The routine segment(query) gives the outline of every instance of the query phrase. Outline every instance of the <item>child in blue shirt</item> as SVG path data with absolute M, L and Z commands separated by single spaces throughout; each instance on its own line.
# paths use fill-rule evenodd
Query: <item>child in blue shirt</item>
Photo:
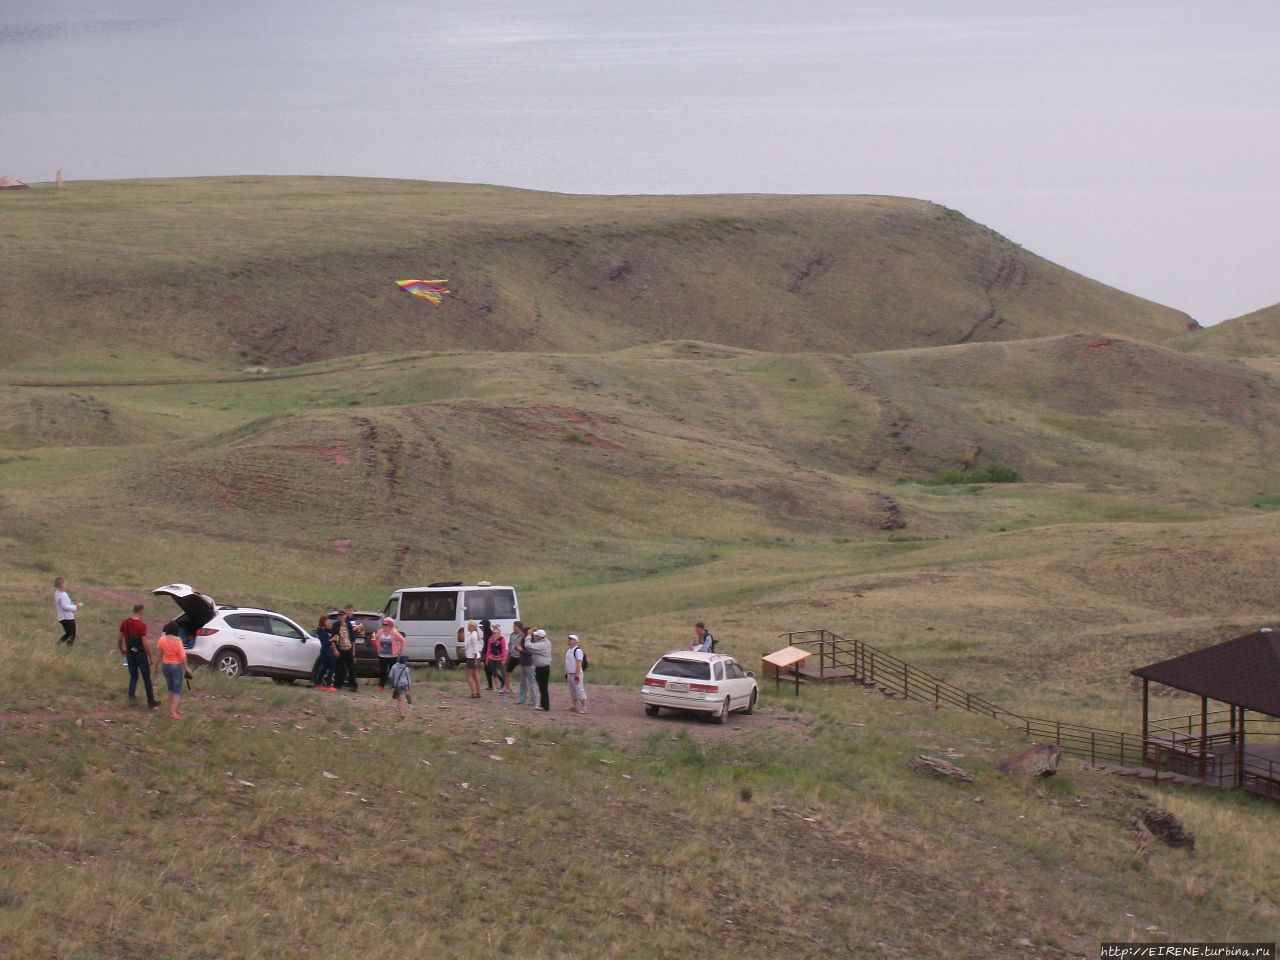
M 388 678 L 392 686 L 393 699 L 396 703 L 398 714 L 403 719 L 405 715 L 405 704 L 411 704 L 411 675 L 407 656 L 402 654 L 390 668 Z

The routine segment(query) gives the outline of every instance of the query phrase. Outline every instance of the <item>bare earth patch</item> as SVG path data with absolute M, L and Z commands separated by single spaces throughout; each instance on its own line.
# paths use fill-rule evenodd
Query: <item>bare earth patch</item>
M 588 686 L 588 713 L 582 716 L 569 711 L 565 681 L 553 682 L 550 691 L 551 711 L 547 712 L 517 704 L 517 693 L 510 694 L 505 705 L 500 694 L 484 691 L 480 700 L 469 699 L 463 678 L 444 687 L 435 683 L 416 683 L 413 703 L 407 723 L 431 721 L 435 728 L 474 734 L 492 720 L 505 720 L 512 726 L 530 726 L 551 731 L 569 731 L 604 734 L 617 746 L 634 747 L 659 732 L 675 737 L 685 734 L 702 740 L 736 743 L 775 733 L 808 738 L 811 719 L 782 710 L 758 706 L 752 716 L 734 713 L 723 727 L 696 715 L 664 711 L 657 717 L 647 717 L 634 689 L 612 686 Z M 325 696 L 347 696 L 352 704 L 367 710 L 384 709 L 388 720 L 395 721 L 395 710 L 389 691 L 379 691 L 367 682 L 356 695 L 329 694 Z

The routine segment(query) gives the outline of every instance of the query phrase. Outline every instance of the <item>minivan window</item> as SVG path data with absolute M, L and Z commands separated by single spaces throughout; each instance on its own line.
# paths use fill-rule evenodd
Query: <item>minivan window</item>
M 393 596 L 388 601 L 383 612 L 383 616 L 397 619 L 397 614 L 396 610 L 399 597 Z
M 651 672 L 663 676 L 697 680 L 710 680 L 710 664 L 704 661 L 694 661 L 669 657 L 665 657 L 656 663 Z
M 515 594 L 512 590 L 483 589 L 466 591 L 465 616 L 469 619 L 509 620 L 517 617 Z
M 455 591 L 436 592 L 405 593 L 401 595 L 401 608 L 399 620 L 406 621 L 444 621 L 453 622 L 456 614 L 457 595 Z

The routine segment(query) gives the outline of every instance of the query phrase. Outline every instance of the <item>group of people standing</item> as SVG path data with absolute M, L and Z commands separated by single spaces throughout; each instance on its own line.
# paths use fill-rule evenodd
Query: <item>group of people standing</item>
M 514 621 L 511 638 L 506 637 L 500 624 L 484 619 L 470 621 L 458 630 L 457 643 L 463 647 L 469 698 L 482 698 L 480 679 L 482 670 L 489 690 L 508 696 L 518 672 L 519 684 L 518 704 L 550 711 L 550 675 L 553 647 L 545 629 L 529 629 L 520 621 Z M 347 605 L 341 613 L 331 612 L 319 617 L 316 634 L 321 643 L 320 662 L 313 682 L 318 689 L 333 691 L 345 687 L 357 690 L 354 649 L 356 640 L 367 634 L 354 617 L 354 605 Z M 380 690 L 390 685 L 399 713 L 410 700 L 411 675 L 407 665 L 404 636 L 397 630 L 393 619 L 387 616 L 369 638 L 378 656 Z M 569 684 L 571 712 L 586 713 L 587 705 L 584 672 L 587 663 L 577 634 L 568 634 L 565 658 L 566 678 Z
M 519 695 L 517 703 L 545 711 L 550 711 L 549 683 L 552 658 L 552 644 L 545 629 L 531 629 L 518 620 L 513 623 L 511 639 L 504 636 L 501 625 L 486 620 L 470 620 L 458 632 L 458 640 L 463 647 L 470 698 L 481 699 L 480 674 L 483 669 L 489 691 L 497 690 L 503 696 L 510 695 L 514 672 L 519 672 Z M 585 713 L 588 707 L 583 673 L 586 662 L 577 634 L 568 634 L 565 664 L 570 693 L 570 712 Z
M 504 698 L 512 692 L 513 677 L 519 673 L 519 703 L 549 712 L 552 645 L 545 629 L 532 629 L 515 620 L 509 640 L 500 625 L 485 619 L 469 621 L 457 634 L 464 651 L 469 697 L 481 699 L 480 674 L 483 669 L 489 691 L 497 690 Z M 150 709 L 161 705 L 154 693 L 152 678 L 157 671 L 163 672 L 169 696 L 169 717 L 178 720 L 183 681 L 191 676 L 177 621 L 167 622 L 153 648 L 148 638 L 142 603 L 119 625 L 118 648 L 129 671 L 128 700 L 136 702 L 137 686 L 141 679 Z M 355 643 L 367 633 L 355 618 L 355 607 L 349 604 L 341 612 L 333 611 L 320 616 L 315 634 L 320 641 L 320 657 L 313 681 L 317 690 L 357 689 Z M 390 684 L 401 716 L 410 700 L 411 676 L 405 653 L 405 639 L 388 616 L 370 638 L 378 656 L 380 690 Z M 587 713 L 587 697 L 584 672 L 589 665 L 578 635 L 568 633 L 564 658 L 571 712 Z M 83 605 L 70 599 L 63 576 L 55 579 L 55 610 L 64 635 L 58 641 L 70 645 L 76 640 L 75 614 Z
M 342 687 L 354 691 L 358 689 L 355 660 L 355 643 L 365 632 L 354 618 L 354 605 L 348 604 L 342 612 L 332 611 L 321 616 L 318 623 L 316 635 L 320 642 L 320 664 L 313 681 L 317 688 L 333 692 Z M 387 673 L 383 670 L 380 681 L 385 684 Z M 403 648 L 403 636 L 400 641 Z

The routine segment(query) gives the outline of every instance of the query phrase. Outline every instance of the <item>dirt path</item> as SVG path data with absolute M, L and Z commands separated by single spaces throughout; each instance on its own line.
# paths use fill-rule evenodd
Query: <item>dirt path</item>
M 657 717 L 647 717 L 634 689 L 612 686 L 588 686 L 588 714 L 579 715 L 569 711 L 565 682 L 551 683 L 551 712 L 518 705 L 515 693 L 504 703 L 500 694 L 483 692 L 480 700 L 469 699 L 463 679 L 451 682 L 418 682 L 414 688 L 414 703 L 406 723 L 430 721 L 438 728 L 478 733 L 492 720 L 505 720 L 512 726 L 530 726 L 551 731 L 569 730 L 603 733 L 616 745 L 630 747 L 641 744 L 657 731 L 672 737 L 687 734 L 701 740 L 737 743 L 769 733 L 806 737 L 809 718 L 782 710 L 758 707 L 750 717 L 735 712 L 723 727 L 696 715 L 663 712 Z M 360 691 L 354 694 L 315 692 L 317 697 L 341 698 L 350 703 L 353 710 L 364 712 L 384 712 L 387 721 L 395 721 L 395 708 L 388 691 L 380 691 L 366 680 Z

